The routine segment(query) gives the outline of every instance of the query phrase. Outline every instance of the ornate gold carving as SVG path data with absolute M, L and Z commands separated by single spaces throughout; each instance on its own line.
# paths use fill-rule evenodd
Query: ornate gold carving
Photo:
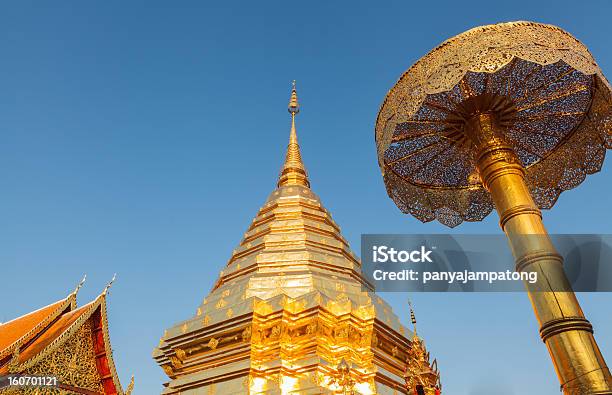
M 276 325 L 271 328 L 270 335 L 271 338 L 277 338 L 280 336 L 281 332 L 281 327 L 278 325 Z
M 101 379 L 96 366 L 93 341 L 90 321 L 86 321 L 61 347 L 44 358 L 32 367 L 20 373 L 35 375 L 50 375 L 57 376 L 60 382 L 88 390 L 98 392 L 104 392 L 101 383 Z
M 337 339 L 346 339 L 348 336 L 348 328 L 346 327 L 339 327 L 334 330 L 334 337 Z
M 219 343 L 219 340 L 214 338 L 211 338 L 208 343 L 208 347 L 212 350 L 215 350 L 217 347 Z
M 348 339 L 349 341 L 354 343 L 355 344 L 359 344 L 360 340 L 360 334 L 358 330 L 354 327 L 353 326 L 349 326 L 348 331 Z
M 270 314 L 272 311 L 272 307 L 266 301 L 260 300 L 255 300 L 254 303 L 254 311 L 259 314 L 264 315 Z
M 307 325 L 306 333 L 309 334 L 315 334 L 317 331 L 317 325 L 316 321 L 313 321 Z
M 406 370 L 405 375 L 406 385 L 407 389 L 413 391 L 418 386 L 422 386 L 427 395 L 438 395 L 437 391 L 441 389 L 440 378 L 436 360 L 430 363 L 430 356 L 425 348 L 421 339 L 415 336 L 412 342 L 412 346 L 409 350 Z
M 21 345 L 17 344 L 14 349 L 13 352 L 12 356 L 7 368 L 9 373 L 17 373 L 19 370 L 20 353 L 20 349 Z
M 182 367 L 182 361 L 176 356 L 170 356 L 170 358 L 169 358 L 172 365 L 175 369 L 181 369 Z
M 175 352 L 178 358 L 182 361 L 184 361 L 186 358 L 186 354 L 185 350 L 180 348 L 177 348 L 176 347 Z
M 252 328 L 249 326 L 245 328 L 242 333 L 242 340 L 245 342 L 249 341 L 251 338 Z
M 351 375 L 351 368 L 349 364 L 348 364 L 343 357 L 340 363 L 333 374 L 333 376 L 329 378 L 329 384 L 336 386 L 338 386 L 342 394 L 349 395 L 354 395 L 356 391 L 354 391 L 356 382 Z
M 347 294 L 343 293 L 340 293 L 336 295 L 336 301 L 343 303 L 344 302 L 348 301 L 349 298 L 348 298 Z
M 160 366 L 162 367 L 162 368 L 166 374 L 166 375 L 171 376 L 173 376 L 174 372 L 173 373 L 172 365 L 170 364 L 164 364 Z

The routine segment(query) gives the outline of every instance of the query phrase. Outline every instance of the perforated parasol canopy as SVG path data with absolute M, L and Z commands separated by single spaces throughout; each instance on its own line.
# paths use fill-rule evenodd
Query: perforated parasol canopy
M 488 215 L 494 207 L 488 192 L 482 184 L 476 166 L 474 146 L 464 132 L 464 121 L 469 115 L 475 100 L 499 114 L 504 126 L 505 141 L 513 148 L 526 171 L 526 181 L 539 208 L 551 208 L 562 191 L 577 187 L 588 175 L 600 170 L 607 148 L 612 148 L 612 98 L 610 85 L 586 47 L 572 36 L 558 27 L 530 22 L 512 22 L 474 28 L 446 41 L 418 61 L 404 73 L 387 95 L 378 115 L 376 126 L 376 139 L 378 158 L 388 193 L 400 209 L 424 222 L 435 220 L 452 227 L 464 221 L 479 221 Z

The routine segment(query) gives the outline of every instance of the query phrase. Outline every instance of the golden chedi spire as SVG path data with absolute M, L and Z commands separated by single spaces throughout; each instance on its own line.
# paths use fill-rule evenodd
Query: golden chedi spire
M 289 185 L 299 185 L 308 187 L 310 186 L 305 167 L 302 161 L 295 124 L 295 118 L 299 111 L 299 106 L 295 83 L 294 79 L 290 101 L 288 106 L 288 110 L 291 115 L 291 126 L 289 143 L 287 149 L 285 161 L 278 180 L 278 187 Z
M 162 395 L 198 394 L 253 395 L 286 394 L 325 394 L 342 392 L 363 395 L 404 393 L 407 359 L 416 343 L 412 331 L 403 326 L 389 304 L 375 294 L 373 287 L 363 276 L 360 259 L 354 254 L 336 222 L 309 184 L 296 136 L 295 117 L 299 110 L 295 85 L 289 103 L 292 124 L 289 145 L 278 183 L 247 228 L 210 292 L 191 317 L 170 327 L 164 334 L 152 355 L 168 377 Z M 419 361 L 418 369 L 425 366 L 423 361 Z

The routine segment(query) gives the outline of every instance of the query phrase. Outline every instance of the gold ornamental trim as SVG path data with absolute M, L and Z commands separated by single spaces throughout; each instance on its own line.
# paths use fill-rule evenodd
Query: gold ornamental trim
M 591 323 L 584 317 L 577 316 L 575 317 L 565 317 L 547 322 L 540 328 L 540 334 L 544 343 L 551 337 L 564 332 L 576 330 L 588 332 L 592 334 L 594 331 Z

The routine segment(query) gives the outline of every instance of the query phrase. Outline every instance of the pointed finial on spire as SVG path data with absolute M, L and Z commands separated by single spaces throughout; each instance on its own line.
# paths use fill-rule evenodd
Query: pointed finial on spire
M 410 299 L 408 299 L 408 303 L 410 311 L 411 322 L 413 325 L 414 331 L 414 335 L 417 336 L 417 328 L 416 323 L 417 325 L 416 317 Z
M 297 95 L 295 80 L 293 80 L 291 96 L 289 103 L 288 110 L 291 114 L 291 125 L 290 138 L 285 160 L 278 182 L 278 187 L 289 185 L 299 185 L 309 187 L 310 185 L 307 175 L 306 170 L 301 158 L 300 148 L 298 143 L 295 122 L 295 117 L 298 112 L 299 114 L 299 105 Z
M 294 79 L 292 82 L 292 91 L 288 108 L 288 110 L 292 115 L 292 116 L 298 113 L 299 113 L 299 105 L 297 95 L 296 86 L 296 82 Z

